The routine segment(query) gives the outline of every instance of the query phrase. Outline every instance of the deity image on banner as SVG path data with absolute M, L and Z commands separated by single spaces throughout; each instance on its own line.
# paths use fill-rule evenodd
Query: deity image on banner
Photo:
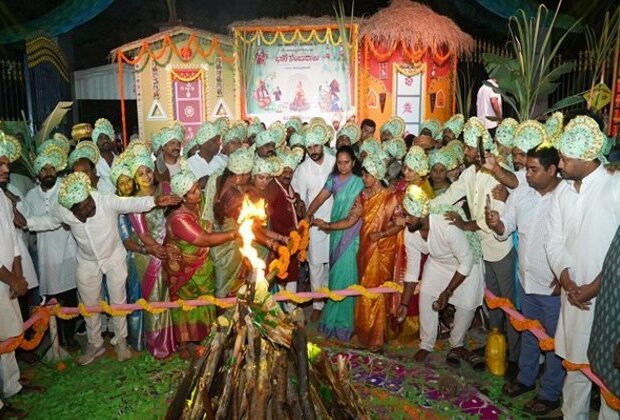
M 294 111 L 302 111 L 309 110 L 310 106 L 307 101 L 305 96 L 305 92 L 302 80 L 300 79 L 296 83 L 295 94 L 293 100 L 289 106 L 290 109 Z
M 268 108 L 271 103 L 271 98 L 268 89 L 267 89 L 265 81 L 261 79 L 258 83 L 258 87 L 256 89 L 254 93 L 254 98 L 257 102 L 260 109 Z

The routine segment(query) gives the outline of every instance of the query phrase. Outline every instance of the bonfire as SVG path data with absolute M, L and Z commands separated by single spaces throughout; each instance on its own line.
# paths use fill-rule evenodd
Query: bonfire
M 291 314 L 285 314 L 269 291 L 269 283 L 274 279 L 276 271 L 265 275 L 265 262 L 261 260 L 252 244 L 255 224 L 264 222 L 266 218 L 264 202 L 254 203 L 246 197 L 239 220 L 243 246 L 240 251 L 252 268 L 252 273 L 239 291 L 237 305 L 229 313 L 218 318 L 204 344 L 204 351 L 189 367 L 167 412 L 166 419 L 328 419 L 350 419 L 369 418 L 351 383 L 348 367 L 344 358 L 337 358 L 335 369 L 326 354 L 307 340 L 303 312 L 299 308 Z

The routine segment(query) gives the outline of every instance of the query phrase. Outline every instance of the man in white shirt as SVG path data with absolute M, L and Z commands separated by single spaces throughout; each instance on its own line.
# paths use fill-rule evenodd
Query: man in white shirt
M 77 306 L 76 263 L 77 245 L 71 233 L 62 227 L 53 230 L 37 232 L 37 246 L 39 281 L 39 295 L 55 299 L 64 306 L 73 307 Z M 28 210 L 24 213 L 25 218 L 37 216 L 49 216 L 58 201 L 58 193 L 61 182 L 57 175 L 66 165 L 66 159 L 60 154 L 52 152 L 38 155 L 34 162 L 34 168 L 37 175 L 38 184 L 26 194 L 25 201 Z M 58 318 L 58 334 L 60 345 L 69 348 L 75 348 L 77 344 L 74 339 L 76 319 L 63 320 Z
M 549 209 L 555 194 L 561 194 L 567 186 L 558 176 L 559 157 L 556 148 L 542 146 L 527 151 L 527 184 L 522 184 L 509 195 L 502 218 L 497 211 L 486 209 L 486 222 L 500 240 L 510 240 L 512 232 L 519 231 L 519 258 L 520 302 L 523 315 L 527 318 L 539 321 L 549 335 L 553 336 L 556 331 L 560 309 L 560 287 L 545 256 L 544 245 L 545 238 L 543 234 L 549 221 Z M 559 407 L 565 373 L 561 360 L 553 350 L 545 353 L 545 366 L 537 396 L 524 407 L 534 416 L 543 416 Z M 504 393 L 513 398 L 535 389 L 538 374 L 540 350 L 538 340 L 532 333 L 525 331 L 521 337 L 521 349 L 519 361 L 519 374 L 515 381 L 504 386 Z
M 501 95 L 493 90 L 493 87 L 498 88 L 497 79 L 489 79 L 486 81 L 490 86 L 483 84 L 478 91 L 477 96 L 476 108 L 477 110 L 477 117 L 482 121 L 485 128 L 491 131 L 491 135 L 494 136 L 494 131 L 498 125 L 498 121 L 491 120 L 486 117 L 494 117 L 500 120 L 502 119 L 502 100 Z
M 17 242 L 14 224 L 14 214 L 12 204 L 0 188 L 0 252 L 0 342 L 18 336 L 22 333 L 22 318 L 17 298 L 25 294 L 28 290 L 28 285 L 21 271 L 20 249 Z M 19 393 L 42 391 L 39 387 L 25 387 L 19 382 L 20 374 L 14 351 L 0 355 L 0 382 L 2 386 L 0 394 L 7 399 Z M 9 183 L 9 165 L 21 156 L 21 147 L 17 139 L 0 131 L 0 183 Z M 0 399 L 0 417 L 23 416 L 24 412 L 5 405 Z
M 120 198 L 111 194 L 102 194 L 91 190 L 89 177 L 82 173 L 74 172 L 67 177 L 60 186 L 58 197 L 59 205 L 55 206 L 50 216 L 28 218 L 28 228 L 32 231 L 43 231 L 59 228 L 63 223 L 69 226 L 77 244 L 77 284 L 80 300 L 87 306 L 97 306 L 101 296 L 102 278 L 105 274 L 111 304 L 119 304 L 126 303 L 126 285 L 127 275 L 126 252 L 116 228 L 119 214 L 146 212 L 156 206 L 166 206 L 179 204 L 182 198 L 171 196 L 166 196 L 131 198 Z M 77 359 L 78 364 L 87 365 L 104 353 L 103 340 L 101 336 L 101 326 L 100 313 L 85 318 L 87 330 L 88 345 L 84 354 Z M 126 341 L 127 333 L 126 317 L 114 317 L 114 340 L 119 361 L 124 361 L 131 357 Z
M 225 168 L 226 164 L 226 160 L 222 158 L 219 154 L 222 142 L 218 128 L 212 122 L 206 122 L 199 127 L 193 140 L 199 147 L 199 151 L 187 159 L 187 167 L 199 181 L 202 187 L 204 187 L 208 176 L 220 169 Z
M 106 118 L 100 118 L 95 123 L 92 134 L 92 137 L 98 148 L 100 153 L 100 157 L 96 163 L 96 169 L 101 183 L 107 184 L 99 190 L 112 191 L 116 191 L 110 179 L 110 169 L 116 157 L 114 153 L 114 146 L 115 133 L 112 124 Z
M 463 135 L 465 143 L 465 158 L 470 164 L 455 182 L 444 193 L 432 200 L 434 205 L 451 205 L 466 197 L 471 219 L 465 222 L 460 215 L 453 213 L 448 213 L 448 217 L 454 225 L 463 230 L 476 232 L 481 242 L 485 267 L 485 279 L 486 287 L 496 295 L 515 301 L 514 267 L 516 254 L 510 241 L 499 241 L 487 225 L 485 219 L 485 205 L 487 200 L 491 201 L 492 208 L 502 214 L 504 206 L 503 202 L 492 198 L 492 189 L 500 183 L 495 177 L 495 173 L 488 169 L 488 164 L 483 168 L 477 149 L 477 138 L 482 137 L 484 150 L 494 150 L 491 137 L 480 121 L 475 116 L 468 120 L 464 128 Z M 507 375 L 508 379 L 516 374 L 517 364 L 519 357 L 519 336 L 510 323 L 505 323 L 505 317 L 501 309 L 489 310 L 489 323 L 491 328 L 507 331 L 509 371 Z
M 314 199 L 322 190 L 328 177 L 334 169 L 335 157 L 324 152 L 325 143 L 329 141 L 329 132 L 323 127 L 319 125 L 308 131 L 303 135 L 307 153 L 310 159 L 305 159 L 295 171 L 291 185 L 298 194 L 308 209 L 308 216 L 312 221 L 313 217 L 329 222 L 331 218 L 331 212 L 333 204 L 332 197 L 328 198 L 320 207 L 311 213 L 310 205 Z M 308 259 L 312 292 L 329 285 L 329 235 L 313 226 L 310 230 L 310 240 L 308 252 Z M 315 322 L 319 320 L 325 302 L 314 300 L 311 321 Z
M 155 178 L 158 183 L 164 182 L 169 184 L 171 177 L 185 169 L 186 163 L 185 159 L 181 154 L 182 145 L 185 137 L 185 133 L 184 128 L 180 122 L 177 121 L 169 127 L 162 128 L 157 134 L 157 142 L 153 142 L 155 152 L 161 148 L 161 150 L 157 156 L 155 162 Z
M 477 241 L 477 237 L 469 238 L 466 233 L 448 222 L 443 215 L 443 211 L 438 209 L 429 215 L 429 200 L 420 187 L 412 185 L 407 188 L 403 201 L 403 207 L 410 217 L 396 220 L 400 224 L 406 223 L 405 244 L 407 259 L 404 281 L 405 287 L 397 314 L 397 322 L 402 323 L 407 315 L 408 305 L 415 289 L 419 289 L 420 315 L 420 348 L 414 357 L 416 361 L 423 361 L 434 350 L 439 323 L 438 312 L 444 309 L 449 303 L 455 306 L 456 310 L 449 340 L 451 349 L 446 359 L 451 366 L 458 367 L 461 359 L 469 361 L 475 369 L 484 369 L 484 361 L 478 356 L 472 355 L 464 348 L 464 341 L 477 307 L 482 304 L 483 294 L 483 266 L 480 251 L 475 257 L 470 239 Z M 425 264 L 422 279 L 420 279 L 421 254 L 429 255 Z
M 567 124 L 559 142 L 560 159 L 559 168 L 568 185 L 560 194 L 555 194 L 552 200 L 546 234 L 545 250 L 551 268 L 562 287 L 560 316 L 555 337 L 555 352 L 562 358 L 575 364 L 589 364 L 587 353 L 604 258 L 620 222 L 620 174 L 610 175 L 602 165 L 600 159 L 605 138 L 595 120 L 585 116 L 577 116 Z M 564 382 L 562 413 L 566 419 L 588 419 L 590 395 L 592 383 L 581 371 L 568 371 Z M 618 418 L 618 414 L 601 398 L 600 418 Z

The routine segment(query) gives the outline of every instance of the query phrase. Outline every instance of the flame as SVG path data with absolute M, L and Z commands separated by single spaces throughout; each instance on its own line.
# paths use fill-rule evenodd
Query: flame
M 259 257 L 256 249 L 252 246 L 252 242 L 255 238 L 252 228 L 256 221 L 264 222 L 267 217 L 265 210 L 265 201 L 262 199 L 255 203 L 251 201 L 247 195 L 244 198 L 241 211 L 238 219 L 239 227 L 239 232 L 242 238 L 243 245 L 240 250 L 243 256 L 248 259 L 253 269 L 253 275 L 256 285 L 256 290 L 266 292 L 268 288 L 268 283 L 265 277 L 265 272 L 266 264 L 264 260 Z

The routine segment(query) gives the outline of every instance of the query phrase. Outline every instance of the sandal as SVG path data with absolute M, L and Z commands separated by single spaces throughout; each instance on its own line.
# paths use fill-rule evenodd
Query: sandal
M 504 394 L 510 397 L 516 397 L 531 391 L 535 389 L 535 385 L 527 386 L 521 383 L 517 380 L 510 383 L 505 384 L 502 390 Z
M 450 367 L 457 368 L 461 366 L 460 359 L 466 360 L 470 357 L 470 353 L 463 347 L 455 347 L 457 348 L 452 348 L 449 352 L 446 357 L 446 362 Z
M 529 402 L 523 408 L 528 412 L 536 416 L 544 416 L 550 413 L 559 408 L 561 403 L 559 399 L 554 401 L 546 400 L 536 396 Z
M 479 372 L 483 372 L 486 368 L 486 361 L 484 357 L 479 354 L 475 352 L 470 352 L 469 356 L 467 359 L 467 361 L 474 371 Z
M 430 353 L 428 350 L 423 349 L 419 349 L 415 354 L 414 356 L 414 360 L 418 362 L 424 362 Z

